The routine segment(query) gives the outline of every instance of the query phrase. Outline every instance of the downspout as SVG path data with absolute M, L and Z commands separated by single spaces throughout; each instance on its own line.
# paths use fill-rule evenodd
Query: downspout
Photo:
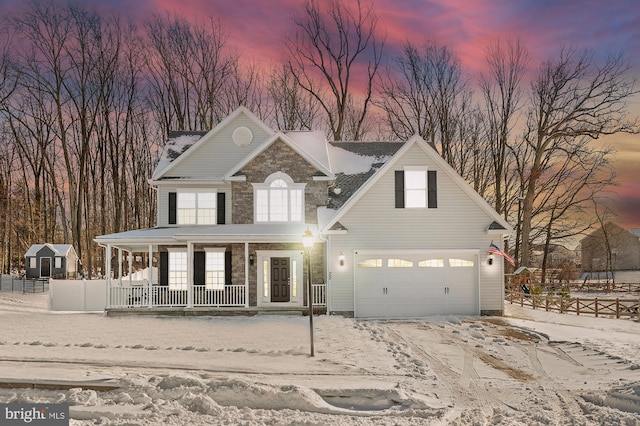
M 245 241 L 244 246 L 244 265 L 245 287 L 245 292 L 244 296 L 245 302 L 245 308 L 249 308 L 249 266 L 248 262 L 249 256 L 249 245 L 248 241 Z
M 153 278 L 152 269 L 152 263 L 153 245 L 149 243 L 148 250 L 148 268 L 147 273 L 148 297 L 147 295 L 148 303 L 148 307 L 151 308 L 153 304 L 152 303 L 153 296 L 152 293 L 152 276 Z

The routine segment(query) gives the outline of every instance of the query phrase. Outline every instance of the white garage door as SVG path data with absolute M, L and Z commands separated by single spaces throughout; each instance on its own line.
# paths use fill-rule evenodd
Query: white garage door
M 478 293 L 479 295 L 477 255 L 468 253 L 408 253 L 397 252 L 373 253 L 355 252 L 355 316 L 361 318 L 406 318 L 448 314 L 469 315 L 477 315 L 479 311 Z

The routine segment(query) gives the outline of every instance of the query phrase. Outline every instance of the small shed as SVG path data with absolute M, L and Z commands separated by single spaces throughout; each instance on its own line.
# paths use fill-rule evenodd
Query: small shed
M 515 271 L 514 272 L 514 284 L 518 285 L 523 284 L 531 284 L 532 272 L 529 268 L 522 266 Z
M 76 278 L 78 270 L 78 256 L 72 245 L 68 244 L 33 244 L 25 254 L 25 262 L 26 278 L 36 279 L 41 278 L 58 278 L 63 279 L 72 278 Z

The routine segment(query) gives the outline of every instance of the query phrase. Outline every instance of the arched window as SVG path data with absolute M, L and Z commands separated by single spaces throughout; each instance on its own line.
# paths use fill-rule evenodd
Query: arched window
M 304 222 L 304 188 L 306 184 L 302 183 L 294 183 L 292 179 L 286 174 L 281 172 L 276 172 L 268 177 L 263 184 L 253 184 L 255 204 L 254 203 L 255 222 Z

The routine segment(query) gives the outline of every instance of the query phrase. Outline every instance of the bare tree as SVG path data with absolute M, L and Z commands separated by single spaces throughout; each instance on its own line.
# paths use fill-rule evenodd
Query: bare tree
M 497 40 L 487 46 L 485 54 L 485 60 L 488 66 L 488 72 L 480 75 L 479 84 L 484 100 L 484 109 L 487 120 L 487 137 L 494 182 L 494 207 L 497 212 L 507 217 L 509 209 L 507 205 L 509 198 L 507 184 L 510 174 L 507 169 L 510 165 L 509 158 L 510 153 L 509 146 L 512 130 L 517 120 L 516 115 L 521 105 L 522 93 L 520 86 L 525 73 L 529 58 L 528 52 L 520 40 L 509 39 L 505 41 Z
M 563 150 L 566 146 L 565 142 L 571 142 L 578 138 L 595 139 L 603 135 L 637 130 L 637 123 L 626 120 L 626 101 L 637 92 L 635 81 L 626 74 L 630 67 L 624 62 L 623 55 L 609 56 L 602 64 L 598 64 L 591 53 L 587 51 L 580 52 L 573 48 L 563 47 L 555 60 L 546 61 L 540 68 L 537 76 L 532 84 L 531 99 L 524 142 L 528 144 L 533 153 L 532 160 L 526 167 L 528 178 L 523 204 L 521 261 L 524 265 L 529 264 L 534 203 L 545 168 L 544 159 L 548 157 L 550 152 Z
M 418 48 L 410 43 L 405 44 L 403 56 L 396 59 L 394 68 L 386 71 L 385 75 L 379 79 L 380 97 L 376 103 L 381 107 L 393 135 L 403 141 L 417 133 L 435 148 L 439 146 L 440 152 L 444 159 L 456 168 L 456 157 L 461 137 L 460 129 L 470 129 L 464 122 L 467 118 L 466 114 L 473 109 L 471 105 L 471 94 L 467 87 L 459 61 L 454 53 L 446 46 L 429 41 Z
M 534 230 L 534 234 L 539 234 L 543 243 L 543 255 L 542 264 L 543 280 L 546 275 L 551 244 L 557 241 L 562 241 L 581 234 L 592 226 L 593 219 L 589 208 L 593 199 L 614 184 L 615 175 L 609 163 L 609 159 L 611 152 L 609 148 L 600 149 L 590 148 L 588 138 L 583 137 L 570 141 L 557 141 L 563 145 L 563 149 L 550 152 L 550 157 L 545 159 L 545 172 L 539 181 L 539 188 L 536 202 L 539 219 L 539 228 Z
M 295 36 L 286 40 L 285 44 L 290 54 L 289 66 L 300 87 L 315 98 L 326 116 L 331 136 L 334 140 L 361 140 L 366 130 L 366 121 L 373 93 L 373 84 L 382 56 L 383 41 L 375 34 L 378 20 L 372 5 L 363 5 L 361 0 L 350 2 L 339 0 L 330 0 L 326 9 L 322 9 L 318 0 L 307 0 L 303 10 L 292 17 L 297 29 Z
M 171 130 L 209 130 L 228 113 L 228 105 L 223 103 L 232 76 L 240 77 L 234 68 L 237 63 L 237 57 L 229 54 L 226 49 L 227 35 L 223 30 L 220 23 L 212 20 L 206 23 L 192 24 L 182 18 L 157 16 L 147 24 L 147 34 L 149 41 L 149 48 L 147 62 L 150 69 L 149 82 L 151 89 L 149 101 L 166 134 Z
M 319 107 L 316 100 L 307 92 L 303 91 L 297 83 L 295 77 L 290 68 L 286 65 L 282 65 L 272 70 L 266 89 L 268 95 L 271 101 L 270 115 L 277 128 L 284 130 L 312 130 L 318 121 Z

